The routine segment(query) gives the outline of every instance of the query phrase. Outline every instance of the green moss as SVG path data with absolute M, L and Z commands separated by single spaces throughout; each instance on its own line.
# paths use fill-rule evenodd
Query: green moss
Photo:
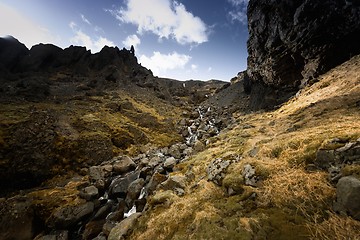
M 232 171 L 231 173 L 227 174 L 223 180 L 222 184 L 226 189 L 230 188 L 238 194 L 240 194 L 244 192 L 244 179 L 242 175 L 238 172 Z
M 360 165 L 352 164 L 354 165 L 345 165 L 341 170 L 342 175 L 344 176 L 348 176 L 353 175 L 360 179 Z
M 256 235 L 257 239 L 280 240 L 286 240 L 290 239 L 295 240 L 302 240 L 309 239 L 310 234 L 309 230 L 306 226 L 306 220 L 302 217 L 294 213 L 285 212 L 285 211 L 281 209 L 275 208 L 263 209 L 259 208 L 251 213 L 251 218 L 256 219 L 257 223 L 252 225 L 252 230 Z
M 163 205 L 168 206 L 172 204 L 176 198 L 177 196 L 170 190 L 166 190 L 168 191 L 162 191 L 158 192 L 153 196 L 149 199 L 149 202 L 150 206 Z
M 279 146 L 277 146 L 273 148 L 270 153 L 272 158 L 279 158 L 283 150 L 283 148 Z

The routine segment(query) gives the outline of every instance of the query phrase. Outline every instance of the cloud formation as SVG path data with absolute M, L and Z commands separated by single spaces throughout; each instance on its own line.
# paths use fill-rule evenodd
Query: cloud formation
M 151 3 L 146 3 L 142 0 L 126 0 L 126 7 L 118 10 L 107 10 L 120 21 L 123 23 L 130 23 L 136 25 L 138 34 L 148 31 L 158 35 L 159 38 L 174 39 L 181 44 L 200 44 L 208 41 L 208 32 L 207 25 L 198 17 L 187 11 L 184 5 L 175 1 L 169 0 L 152 0 Z
M 234 8 L 234 10 L 230 11 L 228 14 L 232 22 L 238 21 L 243 24 L 246 25 L 247 25 L 247 7 L 249 0 L 228 0 L 228 1 Z
M 130 35 L 123 41 L 122 42 L 126 48 L 130 48 L 132 44 L 133 45 L 135 49 L 139 44 L 140 46 L 141 41 L 137 35 L 133 34 L 134 35 Z
M 156 51 L 155 51 L 151 57 L 148 57 L 142 54 L 139 60 L 142 65 L 148 68 L 152 71 L 155 76 L 165 76 L 167 71 L 169 70 L 180 69 L 184 68 L 186 64 L 190 61 L 191 57 L 187 55 L 181 54 L 176 53 L 178 52 L 174 52 L 170 54 L 161 54 L 160 52 Z
M 76 24 L 72 21 L 69 25 L 69 26 L 73 31 L 75 35 L 70 40 L 71 44 L 75 45 L 84 46 L 88 49 L 89 49 L 94 53 L 101 51 L 101 49 L 105 46 L 115 46 L 115 44 L 111 41 L 101 36 L 96 39 L 92 39 L 90 36 L 85 33 L 80 29 L 78 29 Z
M 82 14 L 81 13 L 81 17 L 82 21 L 86 23 L 91 26 L 92 25 L 90 21 Z

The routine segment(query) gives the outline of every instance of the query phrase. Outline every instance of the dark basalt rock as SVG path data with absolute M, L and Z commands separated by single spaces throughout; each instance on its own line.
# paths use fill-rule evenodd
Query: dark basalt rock
M 254 101 L 250 104 L 256 108 L 276 105 L 280 102 L 286 100 L 282 93 L 296 91 L 299 87 L 313 82 L 321 74 L 347 60 L 352 56 L 360 53 L 360 5 L 358 1 L 319 0 L 290 0 L 286 1 L 270 0 L 249 1 L 248 10 L 248 26 L 249 30 L 248 51 L 248 75 L 251 80 L 253 98 L 257 98 L 261 95 L 269 95 L 276 99 L 274 103 L 267 103 L 266 97 L 263 101 Z M 280 94 L 276 94 L 276 90 L 280 90 Z

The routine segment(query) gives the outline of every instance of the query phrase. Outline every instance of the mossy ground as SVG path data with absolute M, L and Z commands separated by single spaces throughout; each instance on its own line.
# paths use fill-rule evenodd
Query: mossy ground
M 351 60 L 321 76 L 319 82 L 302 90 L 300 94 L 276 110 L 268 112 L 259 112 L 245 115 L 241 114 L 236 115 L 237 125 L 213 139 L 206 150 L 195 155 L 189 160 L 178 166 L 179 174 L 185 174 L 190 168 L 195 177 L 190 179 L 184 196 L 171 199 L 171 204 L 155 205 L 141 217 L 130 239 L 359 239 L 360 233 L 359 222 L 349 217 L 338 216 L 331 210 L 335 195 L 335 187 L 329 183 L 326 171 L 307 171 L 306 166 L 314 162 L 317 150 L 326 142 L 334 138 L 342 138 L 354 141 L 360 137 L 360 55 Z M 214 158 L 235 158 L 240 156 L 241 160 L 230 166 L 221 186 L 206 180 L 206 168 Z M 244 164 L 250 164 L 255 167 L 256 174 L 260 180 L 256 188 L 245 186 L 241 175 Z M 358 167 L 347 167 L 343 169 L 345 175 L 359 173 Z M 235 195 L 229 196 L 227 190 L 229 186 L 239 189 Z
M 0 102 L 0 179 L 10 179 L 12 175 L 18 174 L 26 175 L 30 169 L 24 165 L 29 163 L 18 159 L 28 156 L 36 163 L 31 171 L 40 178 L 50 178 L 58 174 L 62 175 L 89 166 L 98 164 L 120 154 L 134 155 L 140 152 L 145 144 L 158 147 L 165 147 L 182 140 L 174 126 L 179 119 L 183 110 L 163 100 L 153 97 L 151 102 L 146 98 L 141 99 L 136 93 L 132 96 L 121 90 L 104 92 L 101 96 L 61 97 L 57 96 L 56 100 L 49 99 L 39 102 L 8 100 Z

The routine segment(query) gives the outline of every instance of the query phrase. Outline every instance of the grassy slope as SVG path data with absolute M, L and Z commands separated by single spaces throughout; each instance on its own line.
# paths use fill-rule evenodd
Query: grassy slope
M 164 204 L 153 204 L 150 209 L 140 220 L 130 239 L 358 239 L 360 235 L 360 223 L 347 217 L 338 216 L 331 211 L 331 206 L 335 196 L 335 188 L 327 181 L 327 173 L 322 171 L 307 171 L 306 167 L 314 161 L 316 152 L 323 142 L 336 137 L 356 140 L 360 136 L 360 56 L 356 56 L 349 61 L 321 76 L 316 84 L 303 90 L 295 97 L 278 109 L 270 112 L 260 112 L 244 115 L 236 115 L 237 125 L 214 139 L 210 147 L 178 166 L 179 170 L 173 174 L 185 175 L 191 171 L 194 175 L 189 182 L 185 196 L 179 197 L 170 192 L 156 193 Z M 234 159 L 240 156 L 243 158 L 230 166 L 221 187 L 206 180 L 206 167 L 214 158 Z M 247 162 L 255 167 L 260 184 L 257 188 L 246 186 L 241 174 L 243 167 Z M 239 193 L 229 197 L 226 190 L 230 186 Z M 358 168 L 343 174 L 348 174 L 355 171 L 360 172 Z M 256 198 L 249 197 L 256 192 Z M 251 150 L 257 154 L 248 154 Z
M 33 168 L 33 172 L 43 171 L 45 176 L 66 175 L 83 167 L 96 164 L 119 154 L 137 154 L 145 144 L 161 147 L 169 145 L 182 139 L 173 125 L 181 115 L 182 110 L 163 100 L 153 97 L 149 99 L 139 97 L 135 94 L 131 95 L 121 90 L 112 90 L 97 96 L 84 96 L 80 98 L 69 98 L 63 97 L 60 102 L 48 100 L 40 102 L 14 101 L 0 102 L 0 156 L 0 170 L 3 175 L 11 170 L 25 172 L 28 164 L 21 156 L 32 156 L 37 160 L 35 152 L 43 153 L 47 156 Z M 48 164 L 45 159 L 49 159 Z

